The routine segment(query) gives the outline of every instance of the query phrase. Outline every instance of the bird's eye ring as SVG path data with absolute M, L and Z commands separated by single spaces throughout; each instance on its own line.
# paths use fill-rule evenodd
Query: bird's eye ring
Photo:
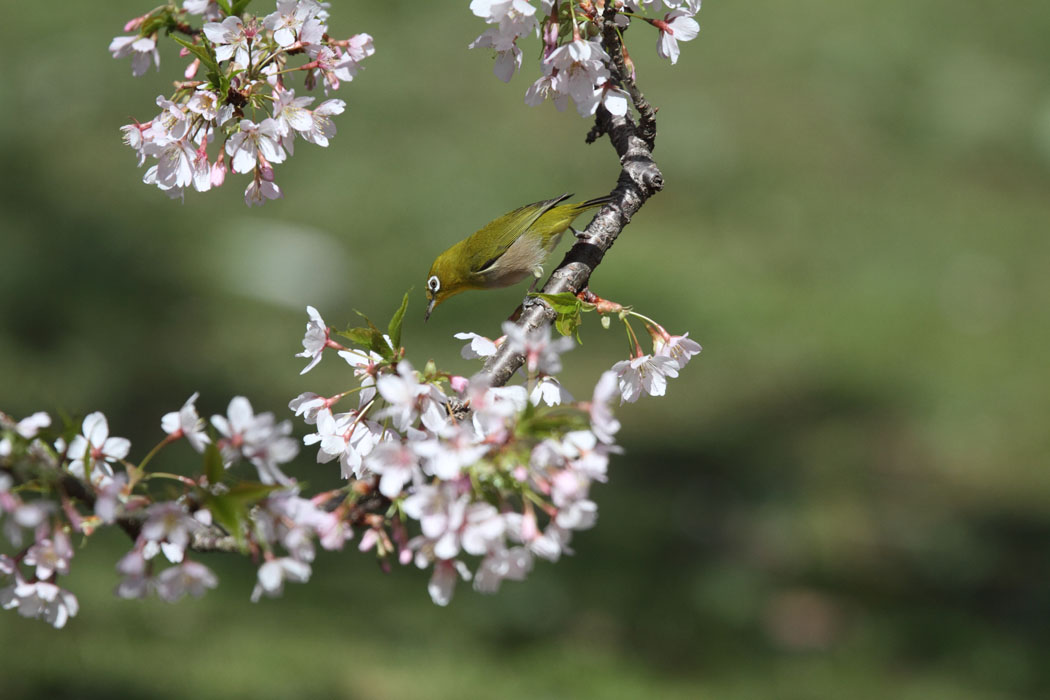
M 427 282 L 427 286 L 431 292 L 435 292 L 439 291 L 440 287 L 440 282 L 437 276 L 435 275 L 429 278 Z

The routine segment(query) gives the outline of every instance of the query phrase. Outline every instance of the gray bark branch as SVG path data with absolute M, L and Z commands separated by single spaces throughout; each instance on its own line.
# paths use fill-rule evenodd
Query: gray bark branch
M 588 137 L 589 143 L 601 134 L 607 134 L 619 157 L 621 169 L 615 188 L 611 192 L 612 200 L 601 208 L 545 283 L 542 292 L 549 294 L 564 292 L 577 294 L 586 288 L 592 274 L 633 216 L 647 200 L 663 187 L 663 177 L 652 156 L 652 145 L 655 141 L 654 111 L 626 74 L 615 31 L 606 23 L 603 41 L 606 50 L 614 59 L 612 69 L 614 78 L 626 87 L 639 110 L 643 126 L 639 126 L 629 113 L 624 116 L 614 116 L 599 105 L 595 126 Z M 503 386 L 524 362 L 523 356 L 505 343 L 486 362 L 481 371 L 493 386 Z M 533 298 L 527 301 L 516 325 L 528 330 L 549 326 L 557 315 L 546 302 Z

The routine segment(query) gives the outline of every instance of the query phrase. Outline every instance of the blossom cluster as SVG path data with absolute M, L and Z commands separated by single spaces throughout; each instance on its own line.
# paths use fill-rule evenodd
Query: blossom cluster
M 463 358 L 485 359 L 504 346 L 523 357 L 522 384 L 493 387 L 483 372 L 471 377 L 440 371 L 429 361 L 420 372 L 406 358 L 399 336 L 408 296 L 384 334 L 373 324 L 336 333 L 311 306 L 301 353 L 310 371 L 331 351 L 347 364 L 352 386 L 331 396 L 301 393 L 288 406 L 312 431 L 303 438 L 321 464 L 338 464 L 344 486 L 308 497 L 283 468 L 300 450 L 289 420 L 280 421 L 271 413 L 256 413 L 247 397 L 233 397 L 224 413 L 205 421 L 197 411 L 198 393 L 160 419 L 161 441 L 136 463 L 129 461 L 131 442 L 110 434 L 108 419 L 98 411 L 56 432 L 45 412 L 16 420 L 0 412 L 0 530 L 16 553 L 0 555 L 0 606 L 62 627 L 78 610 L 78 599 L 57 582 L 70 571 L 76 537 L 89 537 L 101 527 L 119 525 L 134 541 L 117 565 L 116 595 L 127 599 L 154 595 L 171 602 L 215 588 L 218 577 L 194 555 L 199 551 L 241 551 L 260 563 L 251 600 L 280 595 L 285 583 L 309 581 L 317 548 L 339 550 L 356 535 L 360 551 L 373 551 L 387 569 L 394 563 L 431 569 L 428 591 L 435 604 L 447 605 L 459 579 L 472 579 L 475 590 L 494 593 L 505 580 L 524 580 L 538 559 L 553 561 L 570 552 L 574 532 L 594 526 L 598 514 L 590 486 L 605 481 L 619 426 L 610 403 L 665 393 L 667 383 L 701 348 L 686 336 L 673 336 L 646 318 L 654 350 L 644 355 L 635 337 L 636 354 L 601 374 L 589 399 L 576 401 L 558 382 L 562 354 L 576 346 L 572 337 L 551 338 L 549 328 L 527 331 L 508 321 L 499 339 L 461 332 Z M 203 464 L 192 476 L 147 470 L 156 453 L 174 443 L 186 444 Z M 242 461 L 252 466 L 251 479 L 235 472 Z M 617 306 L 603 301 L 594 307 L 608 313 Z
M 121 578 L 115 593 L 128 599 L 153 594 L 172 602 L 188 593 L 197 596 L 218 584 L 212 571 L 187 555 L 195 536 L 215 525 L 215 509 L 228 526 L 230 514 L 238 515 L 237 506 L 256 502 L 261 516 L 297 507 L 294 483 L 279 468 L 298 454 L 298 442 L 290 437 L 291 421 L 277 422 L 272 413 L 255 414 L 244 396 L 232 399 L 226 416 L 212 416 L 212 435 L 196 411 L 196 393 L 180 409 L 162 416 L 161 427 L 166 436 L 137 466 L 126 460 L 132 446 L 126 438 L 111 436 L 107 419 L 100 411 L 87 415 L 77 428 L 44 440 L 44 432 L 53 422 L 43 411 L 16 422 L 0 412 L 0 523 L 6 541 L 20 552 L 12 556 L 0 555 L 0 605 L 28 617 L 42 618 L 59 628 L 79 610 L 76 595 L 57 586 L 57 577 L 68 574 L 74 551 L 72 536 L 90 536 L 100 527 L 117 524 L 135 535 L 133 547 L 116 565 Z M 196 479 L 172 474 L 146 472 L 144 468 L 159 448 L 183 440 L 213 465 Z M 243 459 L 254 465 L 260 481 L 228 484 L 226 471 Z M 147 481 L 173 480 L 184 492 L 170 501 L 154 497 L 147 487 Z M 314 520 L 322 543 L 331 543 L 330 528 L 320 512 Z M 268 529 L 275 543 L 288 535 L 278 523 Z
M 381 499 L 386 516 L 365 521 L 359 549 L 374 550 L 381 559 L 432 569 L 428 590 L 435 604 L 448 604 L 458 579 L 472 579 L 476 590 L 493 593 L 504 580 L 523 580 L 538 558 L 555 561 L 569 551 L 573 532 L 594 525 L 597 509 L 589 494 L 591 483 L 605 481 L 609 456 L 617 450 L 612 440 L 619 427 L 607 406 L 618 390 L 613 372 L 607 373 L 588 402 L 574 402 L 553 375 L 561 369 L 560 354 L 575 345 L 571 338 L 550 339 L 549 330 L 525 332 L 508 322 L 498 344 L 509 343 L 526 357 L 526 384 L 492 387 L 482 373 L 471 378 L 437 371 L 431 364 L 417 372 L 390 334 L 346 333 L 359 347 L 341 345 L 316 310 L 311 307 L 301 356 L 309 360 L 305 372 L 315 367 L 326 350 L 333 350 L 351 369 L 357 385 L 330 397 L 304 392 L 289 405 L 315 432 L 304 437 L 304 444 L 317 447 L 317 463 L 338 463 L 349 492 Z M 497 343 L 471 332 L 456 336 L 472 341 L 463 349 L 465 358 L 483 358 L 495 352 Z M 347 399 L 352 405 L 339 410 L 337 405 Z
M 359 347 L 342 346 L 315 308 L 307 307 L 309 318 L 300 356 L 308 360 L 304 373 L 316 366 L 326 351 L 335 351 L 350 367 L 358 385 L 329 397 L 307 392 L 292 400 L 290 408 L 317 431 L 303 438 L 306 445 L 317 446 L 317 463 L 337 462 L 351 493 L 369 493 L 389 504 L 386 518 L 371 520 L 360 541 L 361 550 L 375 549 L 380 557 L 432 569 L 429 591 L 435 603 L 448 604 L 457 579 L 472 579 L 475 590 L 495 592 L 503 580 L 523 580 L 537 558 L 554 561 L 570 551 L 573 532 L 593 526 L 598 508 L 590 496 L 591 484 L 606 481 L 609 455 L 618 451 L 614 441 L 620 426 L 609 406 L 614 398 L 633 403 L 643 394 L 664 395 L 667 383 L 701 348 L 686 336 L 672 336 L 652 320 L 645 322 L 653 339 L 653 353 L 643 354 L 635 338 L 636 353 L 601 375 L 589 401 L 577 401 L 558 383 L 562 354 L 576 345 L 571 336 L 552 339 L 548 328 L 527 331 L 509 321 L 503 325 L 504 335 L 495 340 L 467 331 L 455 336 L 467 342 L 460 353 L 467 359 L 486 359 L 504 345 L 523 358 L 523 384 L 492 387 L 483 372 L 471 378 L 439 372 L 431 364 L 419 372 L 404 358 L 399 343 L 373 326 L 343 333 Z M 356 395 L 353 405 L 337 411 L 337 404 Z
M 181 45 L 180 56 L 191 59 L 171 96 L 157 96 L 158 115 L 145 122 L 137 122 L 121 127 L 124 142 L 135 151 L 139 165 L 151 162 L 142 180 L 178 198 L 190 187 L 200 192 L 223 185 L 227 172 L 252 175 L 243 197 L 250 207 L 283 196 L 274 179 L 274 167 L 293 154 L 296 137 L 325 148 L 336 132 L 332 117 L 345 111 L 345 101 L 331 98 L 314 107 L 314 97 L 298 95 L 287 83 L 287 73 L 302 72 L 307 91 L 320 84 L 326 95 L 357 76 L 363 60 L 375 53 L 371 36 L 362 33 L 340 41 L 327 36 L 328 4 L 311 0 L 278 0 L 275 11 L 260 17 L 242 12 L 244 3 L 209 0 L 186 0 L 163 5 L 126 23 L 125 30 L 131 34 L 114 38 L 108 48 L 115 58 L 131 57 L 133 75 L 142 76 L 153 63 L 159 68 L 158 37 L 163 30 Z M 303 57 L 303 63 L 292 66 L 295 57 Z M 200 15 L 201 27 L 191 23 Z
M 572 100 L 581 116 L 593 115 L 600 103 L 613 115 L 626 115 L 629 102 L 628 92 L 613 77 L 609 69 L 612 59 L 601 43 L 601 28 L 606 19 L 606 10 L 612 10 L 621 54 L 630 79 L 634 79 L 634 67 L 623 38 L 625 30 L 635 21 L 646 23 L 657 30 L 657 54 L 675 64 L 680 54 L 679 42 L 695 39 L 699 32 L 699 25 L 694 18 L 701 6 L 700 0 L 540 0 L 538 8 L 531 0 L 471 0 L 470 10 L 491 26 L 470 44 L 470 48 L 490 48 L 495 56 L 494 72 L 499 79 L 507 83 L 521 67 L 524 58 L 518 40 L 532 35 L 541 39 L 541 76 L 526 90 L 525 103 L 536 106 L 550 98 L 560 111 Z

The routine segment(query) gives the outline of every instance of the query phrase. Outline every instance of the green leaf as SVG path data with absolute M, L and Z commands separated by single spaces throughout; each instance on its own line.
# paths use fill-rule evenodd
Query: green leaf
M 209 443 L 206 448 L 204 454 L 204 471 L 209 483 L 213 485 L 220 483 L 225 475 L 225 469 L 220 451 L 213 443 Z
M 243 552 L 246 547 L 244 533 L 245 527 L 248 522 L 250 508 L 274 491 L 282 487 L 275 485 L 269 485 L 258 482 L 242 482 L 232 487 L 228 492 L 216 495 L 211 493 L 205 497 L 205 503 L 215 520 L 235 538 Z
M 383 337 L 383 333 L 378 328 L 366 315 L 359 311 L 355 310 L 358 315 L 366 321 L 370 335 L 370 341 L 368 349 L 377 353 L 385 359 L 390 360 L 394 358 L 394 351 Z
M 171 36 L 175 41 L 201 60 L 202 64 L 211 71 L 220 73 L 219 67 L 215 58 L 206 46 L 190 42 L 178 36 Z
M 233 4 L 231 10 L 231 14 L 239 16 L 242 14 L 251 1 L 252 0 L 237 0 Z
M 175 21 L 173 17 L 166 13 L 160 13 L 149 16 L 138 29 L 140 36 L 150 36 L 164 28 L 172 25 Z
M 228 0 L 217 0 L 217 3 L 226 15 L 233 15 L 232 9 Z
M 242 503 L 254 505 L 254 503 L 264 498 L 274 491 L 282 487 L 274 484 L 264 484 L 260 482 L 247 481 L 238 483 L 234 486 L 224 495 L 237 500 Z
M 226 494 L 209 496 L 206 500 L 206 505 L 216 522 L 220 525 L 235 538 L 242 550 L 245 548 L 244 525 L 247 519 L 247 506 L 241 501 Z
M 582 301 L 573 294 L 569 292 L 562 292 L 555 294 L 531 293 L 530 296 L 542 299 L 548 303 L 558 313 L 575 313 L 580 310 L 591 311 L 595 309 L 595 305 Z
M 390 321 L 388 328 L 388 333 L 392 341 L 393 346 L 396 349 L 401 347 L 401 334 L 403 321 L 409 301 L 409 295 L 410 289 L 404 296 L 401 306 L 394 314 Z
M 583 343 L 579 336 L 578 330 L 582 324 L 581 312 L 594 310 L 595 306 L 587 302 L 583 302 L 574 295 L 568 292 L 554 294 L 534 293 L 530 295 L 542 299 L 548 303 L 556 313 L 555 327 L 563 336 L 570 336 L 575 335 L 577 342 Z
M 582 322 L 581 314 L 577 313 L 575 314 L 559 314 L 555 321 L 555 328 L 564 336 L 570 336 L 575 335 L 577 342 L 583 344 L 578 332 Z
M 354 344 L 367 348 L 371 347 L 374 331 L 368 328 L 359 327 L 355 328 L 351 328 L 338 332 L 339 335 L 347 339 Z

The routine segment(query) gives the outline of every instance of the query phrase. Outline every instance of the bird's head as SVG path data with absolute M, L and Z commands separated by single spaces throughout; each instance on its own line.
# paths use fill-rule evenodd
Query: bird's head
M 425 288 L 428 304 L 424 318 L 428 320 L 434 308 L 448 298 L 470 288 L 469 270 L 463 270 L 463 265 L 458 264 L 452 248 L 441 255 L 434 261 L 427 278 Z

